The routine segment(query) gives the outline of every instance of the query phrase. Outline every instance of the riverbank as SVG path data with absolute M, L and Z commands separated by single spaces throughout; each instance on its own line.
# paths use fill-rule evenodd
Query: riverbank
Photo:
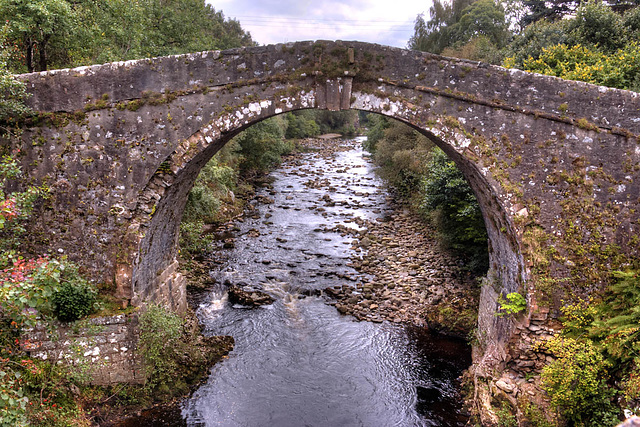
M 152 425 L 165 425 L 159 421 L 166 417 L 177 417 L 179 402 L 206 380 L 210 368 L 227 356 L 234 346 L 234 339 L 229 336 L 204 336 L 198 320 L 192 311 L 189 311 L 182 320 L 181 354 L 175 356 L 179 357 L 176 371 L 171 385 L 150 387 L 144 384 L 121 384 L 108 387 L 86 387 L 81 394 L 82 406 L 87 418 L 91 420 L 91 425 L 103 427 L 120 427 Z
M 389 198 L 387 202 L 394 212 L 376 221 L 357 221 L 362 230 L 342 229 L 343 233 L 353 234 L 354 239 L 352 249 L 357 252 L 350 265 L 370 279 L 353 287 L 347 286 L 327 288 L 326 293 L 336 299 L 336 307 L 341 313 L 351 315 L 360 320 L 379 322 L 385 320 L 395 323 L 403 323 L 427 328 L 446 334 L 467 339 L 477 323 L 477 310 L 480 290 L 477 282 L 464 271 L 461 260 L 441 248 L 437 240 L 435 229 L 406 207 Z

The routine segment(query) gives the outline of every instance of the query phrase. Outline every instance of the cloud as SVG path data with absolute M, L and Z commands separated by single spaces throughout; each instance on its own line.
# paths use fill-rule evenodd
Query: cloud
M 224 0 L 211 3 L 217 10 L 221 10 L 225 16 L 239 20 L 243 28 L 251 33 L 254 40 L 261 44 L 268 44 L 306 40 L 357 40 L 399 47 L 405 47 L 413 32 L 413 24 L 416 16 L 428 10 L 430 2 L 425 3 L 408 0 L 396 0 L 392 3 L 388 0 L 300 0 L 296 1 L 290 0 Z

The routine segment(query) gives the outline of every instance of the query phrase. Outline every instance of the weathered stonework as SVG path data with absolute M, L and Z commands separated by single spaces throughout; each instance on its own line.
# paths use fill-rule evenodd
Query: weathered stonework
M 53 363 L 66 363 L 86 369 L 90 383 L 96 385 L 110 385 L 120 383 L 144 384 L 145 378 L 144 369 L 141 358 L 137 351 L 138 339 L 138 332 L 137 317 L 131 316 L 118 315 L 118 316 L 94 318 L 84 321 L 82 326 L 73 326 L 56 322 L 48 328 L 41 323 L 31 331 L 21 337 L 21 348 L 33 357 L 49 361 Z
M 600 290 L 607 284 L 607 271 L 637 261 L 640 187 L 640 94 L 429 54 L 357 42 L 330 42 L 320 41 L 200 53 L 45 72 L 20 76 L 33 94 L 28 103 L 41 114 L 26 125 L 22 138 L 23 166 L 30 177 L 51 187 L 51 197 L 41 206 L 31 229 L 31 246 L 68 254 L 96 280 L 115 283 L 119 295 L 137 305 L 145 301 L 165 301 L 182 308 L 183 282 L 175 269 L 178 229 L 187 196 L 201 168 L 231 138 L 250 125 L 277 114 L 307 108 L 365 110 L 402 120 L 434 140 L 461 168 L 478 198 L 488 230 L 492 280 L 482 288 L 475 373 L 490 376 L 512 362 L 511 353 L 524 339 L 513 318 L 495 316 L 498 296 L 519 291 L 528 298 L 528 317 L 548 327 L 559 314 L 560 300 Z

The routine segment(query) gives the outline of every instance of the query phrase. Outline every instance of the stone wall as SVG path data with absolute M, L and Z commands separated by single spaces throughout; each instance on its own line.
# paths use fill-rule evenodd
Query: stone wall
M 21 347 L 33 357 L 54 362 L 68 363 L 86 370 L 93 385 L 109 385 L 119 383 L 144 383 L 145 377 L 140 354 L 137 352 L 138 336 L 138 323 L 136 315 L 119 315 L 117 316 L 93 318 L 74 324 L 66 324 L 55 322 L 49 326 L 39 323 L 35 328 L 24 335 L 21 340 Z

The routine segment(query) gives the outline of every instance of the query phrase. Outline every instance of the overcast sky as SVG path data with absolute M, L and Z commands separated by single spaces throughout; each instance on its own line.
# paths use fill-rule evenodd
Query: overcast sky
M 250 32 L 254 41 L 262 45 L 297 41 L 316 40 L 357 40 L 404 48 L 413 33 L 413 25 L 417 15 L 424 12 L 426 17 L 432 0 L 417 1 L 413 0 L 207 0 L 215 9 L 224 13 L 225 17 L 237 19 L 245 30 Z

